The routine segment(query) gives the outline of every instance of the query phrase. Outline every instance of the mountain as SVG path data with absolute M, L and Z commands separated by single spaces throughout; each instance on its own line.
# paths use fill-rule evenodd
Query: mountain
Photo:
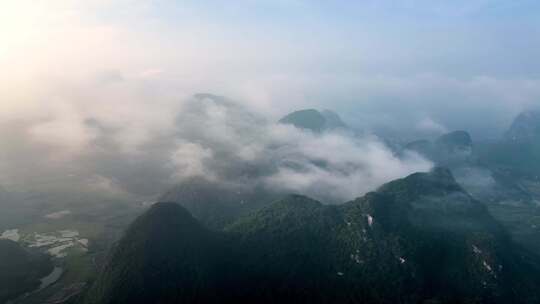
M 135 220 L 127 230 L 124 236 L 114 248 L 109 261 L 103 270 L 98 280 L 88 293 L 87 303 L 176 303 L 176 299 L 188 303 L 203 303 L 214 302 L 219 299 L 219 286 L 213 282 L 227 282 L 226 277 L 221 276 L 229 271 L 222 270 L 222 257 L 227 255 L 224 251 L 225 246 L 221 246 L 219 234 L 208 231 L 183 208 L 176 203 L 155 203 L 145 214 Z
M 420 173 L 385 185 L 375 192 L 341 206 L 326 206 L 304 197 L 289 197 L 232 226 L 231 230 L 243 236 L 246 243 L 259 251 L 246 253 L 244 261 L 263 278 L 276 278 L 265 281 L 250 280 L 254 286 L 249 290 L 259 290 L 271 285 L 278 302 L 291 298 L 299 302 L 305 302 L 304 295 L 317 295 L 306 302 L 420 303 L 427 300 L 436 303 L 504 303 L 511 299 L 519 300 L 531 295 L 535 300 L 534 285 L 529 284 L 528 264 L 518 255 L 503 229 L 489 214 L 483 205 L 468 195 L 455 181 L 448 170 L 437 169 L 428 174 Z M 299 293 L 283 287 L 297 285 Z M 517 296 L 514 290 L 520 290 Z
M 473 145 L 472 139 L 468 132 L 464 131 L 455 131 L 441 136 L 434 142 L 438 147 L 443 148 L 450 152 L 460 152 L 464 151 L 466 153 L 470 153 Z
M 243 286 L 240 298 L 242 303 L 346 303 L 349 295 L 339 274 L 342 269 L 335 264 L 335 248 L 339 248 L 339 228 L 344 221 L 337 206 L 323 205 L 319 202 L 301 195 L 290 195 L 227 227 L 226 231 L 236 236 L 237 258 L 241 263 L 238 268 L 242 274 L 239 282 Z
M 540 139 L 540 110 L 533 110 L 520 113 L 515 119 L 510 127 L 505 134 L 505 139 L 509 141 L 523 142 L 527 142 Z
M 489 178 L 474 178 L 474 175 L 467 177 L 471 181 L 487 181 L 487 183 L 478 183 L 480 191 L 469 187 L 468 190 L 477 194 L 489 204 L 490 213 L 505 225 L 515 241 L 526 248 L 540 255 L 540 246 L 538 242 L 540 235 L 540 187 L 540 111 L 527 111 L 518 115 L 503 137 L 495 141 L 476 143 L 475 148 L 476 158 L 479 164 L 490 171 Z M 494 183 L 489 179 L 497 181 Z
M 26 292 L 32 291 L 40 286 L 40 278 L 44 277 L 53 270 L 53 265 L 48 256 L 30 250 L 23 247 L 16 242 L 10 240 L 0 239 L 0 303 L 4 303 L 8 300 L 16 297 Z
M 238 220 L 220 232 L 207 230 L 182 207 L 171 203 L 158 203 L 133 223 L 112 253 L 107 265 L 89 294 L 87 303 L 348 303 L 533 303 L 540 301 L 536 283 L 540 279 L 536 258 L 514 245 L 502 226 L 490 216 L 483 204 L 475 200 L 458 185 L 448 170 L 438 168 L 429 173 L 418 173 L 382 186 L 379 190 L 342 205 L 326 205 L 302 195 L 290 195 Z
M 470 135 L 465 131 L 456 131 L 442 135 L 434 141 L 422 140 L 414 141 L 406 145 L 404 149 L 414 151 L 435 162 L 436 165 L 448 167 L 457 167 L 471 162 L 473 155 L 473 142 Z
M 357 258 L 364 263 L 375 264 L 377 260 L 387 259 L 386 265 L 394 265 L 394 268 L 373 270 L 371 276 L 383 273 L 395 273 L 397 279 L 380 278 L 381 289 L 385 281 L 397 282 L 389 288 L 395 291 L 395 299 L 388 302 L 396 302 L 404 295 L 408 295 L 410 302 L 429 301 L 435 303 L 503 303 L 510 299 L 523 298 L 529 295 L 536 299 L 533 288 L 527 281 L 529 277 L 527 262 L 523 260 L 502 227 L 489 214 L 484 206 L 469 195 L 456 183 L 449 170 L 437 168 L 430 173 L 418 173 L 382 186 L 379 190 L 344 206 L 347 215 L 346 220 L 352 226 L 361 225 L 363 234 L 357 235 L 357 231 L 352 231 L 351 240 L 356 243 L 363 236 L 367 243 L 378 249 L 374 252 L 376 260 L 360 248 Z M 396 267 L 391 261 L 399 260 L 400 267 Z M 518 295 L 514 292 L 523 286 Z M 532 273 L 534 279 L 538 272 Z M 363 221 L 354 220 L 364 217 Z
M 279 123 L 285 124 L 289 124 L 301 129 L 310 130 L 315 133 L 320 133 L 324 131 L 336 129 L 344 129 L 348 128 L 346 124 L 342 121 L 338 114 L 330 110 L 324 110 L 320 112 L 314 109 L 306 109 L 293 112 L 280 119 Z
M 275 195 L 259 188 L 251 189 L 246 189 L 234 187 L 228 187 L 220 183 L 209 181 L 203 178 L 192 178 L 178 184 L 170 189 L 159 198 L 159 201 L 174 202 L 178 203 L 190 212 L 194 217 L 200 221 L 207 227 L 214 229 L 220 229 L 231 223 L 239 217 L 270 203 L 274 200 Z
M 503 170 L 484 161 L 482 154 L 485 148 L 485 143 L 474 144 L 470 135 L 464 131 L 455 131 L 444 135 L 433 141 L 423 140 L 414 141 L 406 145 L 405 149 L 417 152 L 432 161 L 439 166 L 444 166 L 451 169 L 453 175 L 461 186 L 476 198 L 486 203 L 495 204 L 506 202 L 530 203 L 533 199 L 531 195 L 522 187 L 516 181 L 506 170 Z
M 349 127 L 348 126 L 341 118 L 337 113 L 331 110 L 326 109 L 322 111 L 321 112 L 321 113 L 325 119 L 325 124 L 326 128 L 331 129 L 337 129 L 339 128 L 346 129 Z
M 481 163 L 467 167 L 454 168 L 453 173 L 457 181 L 461 185 L 476 198 L 490 205 L 497 204 L 530 205 L 534 205 L 535 198 L 529 190 L 520 183 L 520 180 L 512 176 L 508 171 L 492 166 L 486 166 Z
M 509 203 L 516 204 L 530 204 L 534 201 L 534 197 L 527 188 L 520 184 L 519 178 L 515 173 L 516 167 L 508 163 L 517 159 L 504 151 L 511 151 L 515 155 L 526 153 L 528 149 L 521 147 L 516 143 L 500 142 L 488 144 L 482 142 L 474 144 L 470 135 L 464 131 L 455 131 L 444 135 L 433 141 L 423 140 L 414 141 L 406 145 L 405 149 L 416 152 L 432 161 L 437 165 L 450 168 L 458 183 L 476 198 L 486 203 L 493 204 Z M 536 166 L 527 160 L 528 164 L 523 166 L 529 168 Z
M 433 144 L 431 141 L 427 140 L 417 140 L 406 144 L 405 147 L 406 150 L 411 150 L 416 152 L 426 157 L 431 155 L 432 154 Z
M 481 159 L 487 166 L 498 168 L 505 171 L 515 179 L 526 179 L 540 182 L 540 111 L 526 111 L 517 116 L 514 121 L 501 140 L 482 145 L 478 151 Z

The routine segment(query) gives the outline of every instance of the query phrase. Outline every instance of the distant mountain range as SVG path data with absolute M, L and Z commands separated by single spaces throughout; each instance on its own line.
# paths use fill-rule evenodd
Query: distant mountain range
M 135 220 L 113 248 L 97 279 L 76 301 L 89 304 L 138 303 L 463 303 L 540 303 L 540 244 L 540 111 L 528 111 L 520 114 L 501 138 L 489 142 L 474 140 L 467 131 L 453 131 L 431 140 L 422 139 L 403 144 L 380 138 L 398 158 L 416 154 L 431 161 L 435 168 L 429 173 L 418 173 L 387 183 L 375 191 L 346 203 L 327 205 L 307 196 L 268 189 L 259 184 L 225 183 L 200 176 L 186 178 L 160 196 L 158 201 Z M 49 258 L 9 240 L 0 240 L 0 303 L 35 289 L 53 266 Z M 240 140 L 253 126 L 268 123 L 222 95 L 198 94 L 186 106 L 188 115 L 177 118 L 179 132 L 199 125 L 183 124 L 190 120 L 200 121 L 210 106 L 216 113 L 222 111 L 232 117 L 231 122 L 242 126 Z M 358 135 L 334 112 L 327 110 L 304 109 L 285 115 L 278 123 L 293 126 L 319 138 L 335 131 Z M 248 181 L 267 168 L 249 166 L 232 172 L 251 172 L 241 181 Z M 13 194 L 0 188 L 0 203 L 18 204 Z M 326 163 L 313 160 L 312 165 L 323 169 Z M 9 223 L 10 212 L 6 207 L 3 223 Z M 224 160 L 238 162 L 234 155 Z
M 434 141 L 421 140 L 406 145 L 405 150 L 414 151 L 429 159 L 438 165 L 450 168 L 458 183 L 477 199 L 483 202 L 497 220 L 501 221 L 515 240 L 525 247 L 540 255 L 540 246 L 538 242 L 540 235 L 540 163 L 540 116 L 537 111 L 527 111 L 518 115 L 505 134 L 496 140 L 486 141 L 473 141 L 468 134 L 462 131 L 455 132 L 445 135 Z
M 474 141 L 467 131 L 453 131 L 433 140 L 419 140 L 403 145 L 395 145 L 391 147 L 398 157 L 406 151 L 413 151 L 432 161 L 435 165 L 449 168 L 460 185 L 477 199 L 491 206 L 517 205 L 534 209 L 540 197 L 540 186 L 537 181 L 540 170 L 534 169 L 540 162 L 534 159 L 540 159 L 540 150 L 536 153 L 533 147 L 538 144 L 535 140 L 523 141 L 512 141 L 504 137 L 495 142 Z M 285 193 L 271 193 L 264 189 L 232 189 L 215 182 L 210 182 L 203 179 L 189 179 L 172 188 L 160 197 L 159 201 L 170 201 L 179 203 L 184 207 L 206 226 L 211 228 L 220 229 L 231 223 L 240 216 L 248 214 L 267 205 Z M 326 123 L 314 128 L 314 124 L 304 121 L 325 121 L 324 111 L 310 110 L 301 110 L 292 113 L 281 119 L 282 123 L 292 124 L 301 129 L 311 129 L 317 133 L 335 130 L 322 128 Z M 519 227 L 520 235 L 524 229 L 532 233 L 527 242 L 529 248 L 533 243 L 535 232 L 531 228 L 537 226 L 534 221 L 534 212 L 529 212 L 532 222 L 526 227 Z M 512 125 L 535 125 L 531 120 L 532 114 L 520 114 Z M 197 97 L 201 99 L 208 98 L 226 103 L 230 102 L 222 97 L 205 94 Z M 500 211 L 497 217 L 505 222 L 509 219 Z M 331 124 L 339 130 L 344 124 Z M 512 126 L 507 133 L 516 132 Z M 525 118 L 526 122 L 520 121 Z
M 529 111 L 522 113 L 517 117 L 503 137 L 496 141 L 484 142 L 474 142 L 469 134 L 465 131 L 455 131 L 441 136 L 434 141 L 420 140 L 409 143 L 404 148 L 405 150 L 414 151 L 434 162 L 437 166 L 444 166 L 451 169 L 460 183 L 475 196 L 487 203 L 493 203 L 510 202 L 534 204 L 536 199 L 535 188 L 534 184 L 540 182 L 540 127 L 540 116 L 538 112 Z
M 286 195 L 259 189 L 226 187 L 202 178 L 188 179 L 172 188 L 132 224 L 113 250 L 105 267 L 86 295 L 84 304 L 131 303 L 540 303 L 540 252 L 535 244 L 535 225 L 517 226 L 516 221 L 526 223 L 533 221 L 538 208 L 535 202 L 540 196 L 535 190 L 534 172 L 540 173 L 533 162 L 540 159 L 538 145 L 540 117 L 532 112 L 519 115 L 504 137 L 494 143 L 475 142 L 467 131 L 453 131 L 434 140 L 419 140 L 393 149 L 398 157 L 414 152 L 432 161 L 436 167 L 430 173 L 417 173 L 388 183 L 362 197 L 340 205 L 325 205 L 304 195 Z M 318 134 L 336 130 L 350 130 L 335 112 L 308 109 L 294 112 L 282 118 L 279 122 Z M 227 105 L 228 99 L 212 95 L 199 95 L 198 100 L 209 98 Z
M 502 139 L 496 142 L 489 143 L 481 147 L 478 152 L 484 162 L 489 166 L 502 168 L 510 174 L 517 178 L 525 177 L 532 180 L 540 181 L 540 111 L 528 111 L 520 114 L 514 121 L 511 126 Z
M 537 265 L 529 261 L 525 252 L 513 244 L 502 226 L 490 216 L 483 204 L 475 200 L 457 184 L 448 170 L 438 168 L 429 173 L 418 173 L 382 186 L 378 191 L 339 206 L 328 206 L 304 196 L 296 195 L 288 196 L 250 215 L 244 216 L 220 231 L 208 230 L 190 215 L 188 211 L 174 203 L 157 203 L 131 225 L 114 250 L 106 267 L 88 294 L 86 303 L 357 303 L 535 303 L 539 301 L 536 283 L 540 279 Z

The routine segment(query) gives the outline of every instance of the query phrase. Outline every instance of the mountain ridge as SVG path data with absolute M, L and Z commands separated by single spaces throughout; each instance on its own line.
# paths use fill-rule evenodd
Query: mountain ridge
M 173 203 L 158 203 L 133 223 L 118 247 L 137 248 L 138 240 L 137 235 L 146 235 L 144 227 L 154 227 L 153 220 L 167 227 L 149 241 L 151 247 L 141 247 L 147 257 L 156 248 L 166 249 L 165 264 L 149 262 L 153 267 L 137 268 L 143 280 L 165 281 L 167 286 L 155 286 L 131 299 L 149 299 L 150 303 L 176 303 L 195 300 L 201 303 L 229 302 L 246 303 L 296 303 L 300 301 L 318 303 L 415 303 L 429 301 L 440 303 L 470 302 L 475 303 L 504 303 L 511 301 L 525 303 L 539 297 L 532 290 L 531 279 L 538 278 L 538 272 L 528 266 L 502 228 L 489 214 L 484 206 L 469 195 L 457 184 L 448 169 L 436 168 L 428 173 L 417 173 L 384 185 L 377 190 L 342 205 L 326 205 L 303 195 L 289 195 L 228 225 L 223 232 L 206 230 L 183 208 Z M 117 266 L 139 252 L 117 249 L 92 291 L 99 293 L 89 303 L 126 303 L 131 291 L 114 288 L 131 277 L 123 277 L 129 268 Z M 164 265 L 177 269 L 171 272 L 158 270 Z M 198 237 L 188 237 L 181 227 L 186 228 Z M 115 283 L 111 283 L 111 274 L 120 274 Z M 176 260 L 193 261 L 185 265 Z M 184 292 L 171 292 L 168 288 Z

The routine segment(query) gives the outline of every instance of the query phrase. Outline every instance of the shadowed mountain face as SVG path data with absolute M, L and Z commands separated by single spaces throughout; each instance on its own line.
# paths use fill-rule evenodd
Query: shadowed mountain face
M 489 174 L 461 174 L 468 180 L 472 182 L 467 184 L 474 186 L 467 189 L 473 193 L 481 195 L 483 201 L 489 203 L 490 212 L 505 225 L 517 242 L 535 253 L 540 254 L 539 240 L 540 236 L 540 216 L 540 111 L 528 111 L 520 114 L 514 121 L 503 138 L 496 141 L 475 144 L 475 151 L 479 163 Z
M 276 194 L 264 190 L 259 188 L 240 189 L 228 187 L 219 183 L 207 181 L 203 178 L 193 178 L 179 184 L 168 191 L 160 197 L 159 201 L 175 202 L 187 209 L 192 215 L 207 227 L 214 229 L 221 229 L 232 222 L 240 216 L 244 215 L 272 202 L 276 198 Z
M 326 109 L 322 111 L 321 112 L 321 113 L 325 119 L 326 124 L 325 124 L 327 128 L 332 129 L 342 128 L 345 129 L 349 128 L 345 122 L 343 122 L 340 116 L 335 112 L 331 110 Z
M 185 209 L 173 203 L 158 203 L 133 223 L 115 249 L 106 267 L 88 295 L 88 303 L 300 303 L 536 303 L 539 299 L 534 285 L 538 278 L 537 266 L 526 261 L 520 249 L 513 245 L 500 225 L 489 215 L 484 206 L 472 198 L 456 183 L 448 170 L 436 169 L 430 173 L 420 173 L 386 184 L 377 191 L 339 206 L 328 206 L 304 196 L 295 195 L 289 196 L 237 221 L 221 232 L 211 232 L 202 227 Z
M 513 122 L 511 126 L 505 135 L 505 139 L 509 141 L 526 142 L 540 139 L 540 110 L 533 110 L 521 113 Z
M 348 128 L 346 124 L 342 121 L 338 114 L 332 111 L 328 110 L 324 110 L 320 112 L 314 109 L 307 109 L 293 112 L 280 119 L 279 122 L 285 124 L 290 124 L 298 128 L 303 129 L 310 130 L 315 133 L 319 133 L 325 131 L 336 129 L 344 129 Z
M 53 270 L 53 266 L 48 256 L 35 252 L 29 250 L 21 246 L 16 242 L 9 240 L 0 239 L 0 304 L 4 302 L 26 292 L 32 291 L 40 286 L 40 278 L 44 277 Z
M 508 172 L 514 179 L 520 179 L 524 178 L 540 182 L 540 111 L 528 111 L 520 114 L 514 121 L 502 140 L 482 146 L 479 152 L 480 156 L 485 163 L 492 167 L 495 167 Z
M 472 161 L 473 153 L 473 143 L 469 134 L 464 131 L 455 131 L 441 136 L 433 142 L 425 140 L 414 141 L 406 145 L 406 149 L 417 152 L 435 162 L 438 166 L 456 167 Z
M 474 197 L 487 204 L 491 214 L 507 228 L 516 242 L 539 255 L 538 239 L 540 235 L 538 216 L 540 212 L 540 134 L 539 129 L 540 121 L 538 112 L 530 111 L 521 114 L 516 118 L 504 137 L 494 141 L 484 142 L 480 141 L 473 144 L 469 136 L 463 132 L 455 132 L 442 136 L 434 142 L 426 141 L 417 141 L 409 144 L 407 148 L 425 156 L 439 165 L 444 165 L 450 168 L 458 183 L 462 186 Z
M 425 140 L 421 140 L 409 143 L 405 148 L 419 153 L 441 166 L 449 167 L 460 184 L 475 197 L 486 203 L 499 203 L 510 202 L 530 204 L 534 199 L 530 192 L 519 183 L 519 178 L 514 173 L 517 167 L 509 163 L 515 159 L 507 151 L 517 154 L 527 153 L 528 148 L 523 149 L 524 145 L 516 142 L 478 143 L 474 144 L 469 134 L 463 131 L 456 131 L 443 135 L 432 142 Z
M 113 254 L 98 280 L 90 292 L 89 303 L 175 303 L 179 302 L 194 303 L 216 301 L 219 297 L 217 290 L 220 286 L 217 282 L 226 284 L 228 280 L 224 277 L 229 271 L 220 269 L 222 265 L 227 265 L 221 258 L 227 256 L 219 234 L 210 232 L 201 226 L 185 209 L 174 203 L 156 203 L 150 209 L 131 224 L 124 236 L 113 250 Z
M 445 148 L 451 152 L 465 151 L 470 153 L 471 148 L 473 143 L 471 137 L 468 132 L 462 131 L 456 131 L 443 135 L 436 140 L 436 145 L 442 148 Z

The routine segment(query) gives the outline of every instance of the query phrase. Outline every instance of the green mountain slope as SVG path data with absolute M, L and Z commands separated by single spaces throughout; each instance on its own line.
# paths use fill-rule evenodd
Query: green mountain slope
M 339 206 L 322 204 L 305 196 L 291 195 L 243 218 L 228 226 L 224 232 L 208 232 L 182 208 L 174 204 L 158 203 L 132 225 L 115 250 L 108 264 L 89 296 L 88 303 L 377 303 L 534 303 L 539 301 L 536 283 L 539 279 L 537 267 L 508 237 L 505 231 L 489 214 L 483 205 L 474 199 L 457 184 L 447 169 L 437 169 L 429 173 L 419 173 L 384 185 L 377 191 Z
M 523 260 L 503 229 L 489 214 L 483 205 L 473 199 L 456 184 L 448 170 L 436 168 L 431 174 L 414 174 L 404 179 L 392 182 L 384 186 L 377 192 L 357 200 L 348 206 L 344 206 L 352 216 L 347 219 L 354 225 L 353 220 L 367 214 L 372 220 L 371 230 L 365 228 L 365 221 L 360 223 L 370 235 L 366 239 L 378 248 L 382 244 L 386 245 L 379 252 L 386 254 L 393 253 L 395 259 L 399 259 L 403 267 L 407 268 L 400 285 L 395 287 L 401 295 L 405 294 L 413 297 L 412 302 L 428 300 L 445 303 L 503 303 L 511 300 L 527 302 L 538 298 L 534 293 L 534 284 L 530 283 L 529 279 L 538 277 L 535 272 L 528 273 L 527 261 Z M 362 255 L 364 251 L 360 249 L 360 260 L 370 259 Z M 381 272 L 376 270 L 373 275 Z
M 220 236 L 205 229 L 182 207 L 174 203 L 156 203 L 130 226 L 123 237 L 114 249 L 108 262 L 97 281 L 88 293 L 88 303 L 175 303 L 177 299 L 189 303 L 207 302 L 218 299 L 220 286 L 216 283 L 227 282 L 224 276 L 228 272 L 222 270 L 221 258 L 224 254 Z
M 251 189 L 240 189 L 228 187 L 219 183 L 208 181 L 202 178 L 192 178 L 176 185 L 160 197 L 158 201 L 169 202 L 176 202 L 189 211 L 193 216 L 207 227 L 214 229 L 220 229 L 233 222 L 239 217 L 270 203 L 274 200 L 275 194 L 271 193 L 259 188 Z

